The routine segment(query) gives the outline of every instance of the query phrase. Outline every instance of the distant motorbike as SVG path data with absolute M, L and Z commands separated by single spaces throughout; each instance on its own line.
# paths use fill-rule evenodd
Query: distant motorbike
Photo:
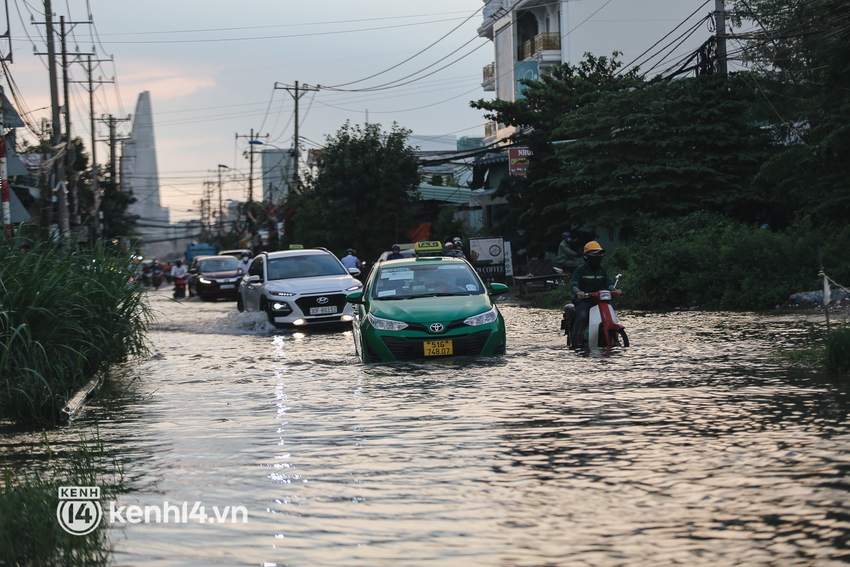
M 176 299 L 185 298 L 186 294 L 187 276 L 174 277 L 174 292 L 173 297 Z
M 162 284 L 164 280 L 164 272 L 162 268 L 156 265 L 151 271 L 150 281 L 152 286 L 157 290 Z
M 588 292 L 586 296 L 597 300 L 598 304 L 592 307 L 589 312 L 588 326 L 584 334 L 586 346 L 593 347 L 629 346 L 629 340 L 623 325 L 621 325 L 609 301 L 623 293 L 615 288 L 623 276 L 619 273 L 615 279 L 614 291 L 603 290 L 596 292 Z M 567 346 L 571 346 L 571 331 L 576 318 L 576 310 L 572 304 L 566 304 L 560 326 L 567 338 Z

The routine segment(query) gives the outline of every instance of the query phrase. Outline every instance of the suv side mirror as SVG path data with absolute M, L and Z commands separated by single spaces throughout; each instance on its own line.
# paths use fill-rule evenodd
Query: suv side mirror
M 355 277 L 360 275 L 361 271 L 357 268 L 355 267 L 351 267 L 353 268 L 349 268 L 348 271 L 351 275 Z
M 248 277 L 247 282 L 248 283 L 258 283 L 262 281 L 261 277 L 258 275 L 252 275 Z

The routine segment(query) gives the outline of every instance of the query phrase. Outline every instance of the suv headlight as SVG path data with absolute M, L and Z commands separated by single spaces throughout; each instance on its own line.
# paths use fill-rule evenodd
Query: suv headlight
M 212 282 L 208 279 L 203 277 L 199 277 L 198 281 L 202 284 L 211 284 Z
M 362 288 L 363 287 L 361 283 L 358 282 L 357 284 L 351 287 L 345 289 L 346 292 L 351 292 L 356 291 Z
M 491 324 L 497 320 L 498 314 L 496 307 L 493 307 L 492 309 L 478 315 L 467 318 L 463 321 L 465 325 L 476 326 Z
M 408 327 L 408 324 L 403 322 L 375 317 L 372 313 L 368 314 L 368 319 L 371 324 L 376 330 L 389 331 L 399 331 Z
M 287 297 L 291 297 L 297 295 L 294 293 L 278 291 L 269 291 L 270 295 L 274 296 Z

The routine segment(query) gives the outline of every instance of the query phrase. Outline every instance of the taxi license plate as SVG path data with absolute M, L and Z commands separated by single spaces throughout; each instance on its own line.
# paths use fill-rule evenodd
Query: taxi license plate
M 324 307 L 313 307 L 309 309 L 309 314 L 313 315 L 332 314 L 337 312 L 337 306 L 328 306 Z
M 440 356 L 453 355 L 453 344 L 452 340 L 442 340 L 438 341 L 424 341 L 424 356 Z
M 220 289 L 235 289 L 235 284 L 225 284 L 220 286 Z

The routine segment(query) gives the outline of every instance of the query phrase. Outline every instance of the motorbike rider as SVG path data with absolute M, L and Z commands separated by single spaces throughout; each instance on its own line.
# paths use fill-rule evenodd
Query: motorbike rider
M 606 253 L 599 243 L 595 241 L 589 241 L 583 249 L 585 262 L 574 271 L 570 283 L 570 287 L 574 294 L 573 301 L 576 313 L 576 318 L 572 325 L 571 345 L 575 348 L 584 342 L 584 336 L 588 323 L 589 312 L 592 307 L 598 304 L 598 300 L 585 296 L 590 292 L 595 292 L 606 289 L 613 291 L 615 287 L 615 283 L 602 265 L 602 260 Z
M 570 231 L 564 231 L 562 234 L 562 240 L 558 247 L 557 260 L 558 265 L 566 271 L 572 271 L 582 264 L 582 262 L 578 254 L 572 249 L 571 245 L 572 239 Z
M 388 255 L 387 259 L 401 259 L 405 257 L 400 253 L 400 246 L 397 244 L 393 244 L 391 248 L 392 252 Z
M 249 268 L 251 263 L 249 254 L 246 250 L 241 253 L 241 259 L 236 267 L 238 271 L 243 274 L 247 274 Z
M 174 280 L 183 278 L 187 278 L 188 271 L 184 264 L 183 259 L 178 259 L 173 267 L 172 267 L 170 275 Z
M 465 256 L 463 248 L 463 243 L 460 237 L 456 237 L 452 240 L 454 252 L 452 256 L 460 258 L 465 259 Z
M 346 269 L 350 270 L 351 268 L 355 268 L 360 269 L 360 260 L 356 257 L 355 250 L 350 247 L 347 251 L 347 255 L 340 259 L 342 263 Z

